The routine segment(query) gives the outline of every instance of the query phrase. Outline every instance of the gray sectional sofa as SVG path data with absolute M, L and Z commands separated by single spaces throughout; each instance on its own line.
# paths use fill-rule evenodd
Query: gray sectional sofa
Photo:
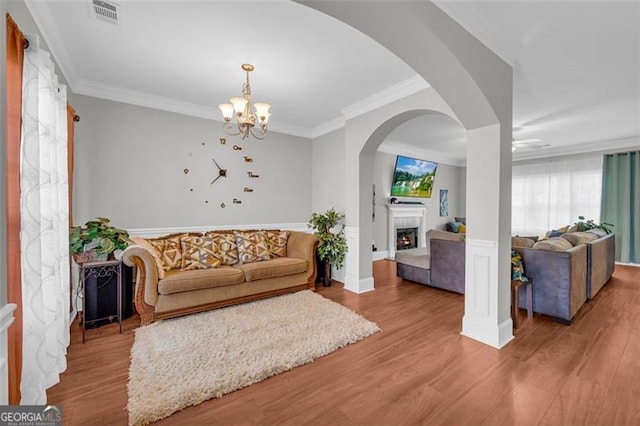
M 533 280 L 533 311 L 547 316 L 564 323 L 571 323 L 581 306 L 588 300 L 593 298 L 613 275 L 615 248 L 613 234 L 607 234 L 598 230 L 584 232 L 574 232 L 535 243 L 530 248 L 514 246 L 514 249 L 522 255 L 526 276 Z M 520 304 L 524 303 L 524 295 L 520 295 Z
M 576 232 L 538 242 L 524 238 L 512 238 L 512 247 L 522 256 L 526 276 L 533 280 L 533 311 L 548 316 L 557 321 L 567 324 L 571 323 L 580 309 L 587 300 L 593 298 L 611 277 L 613 273 L 615 251 L 613 234 L 606 234 L 597 230 L 593 230 L 585 233 Z M 463 294 L 465 289 L 465 249 L 464 236 L 440 230 L 429 230 L 427 234 L 427 249 L 413 249 L 396 252 L 397 275 L 404 279 Z M 526 306 L 525 295 L 523 292 L 520 296 L 520 306 Z
M 426 238 L 427 248 L 420 248 L 396 251 L 397 277 L 438 288 L 463 294 L 465 289 L 465 250 L 464 235 L 434 229 L 427 231 Z

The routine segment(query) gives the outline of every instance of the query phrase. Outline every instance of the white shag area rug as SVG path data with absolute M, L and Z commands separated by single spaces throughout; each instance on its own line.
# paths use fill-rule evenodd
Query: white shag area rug
M 308 290 L 263 300 L 158 322 L 137 329 L 131 355 L 128 389 L 129 425 L 143 425 L 166 417 L 179 410 L 231 392 L 306 363 L 380 331 L 378 326 L 343 306 Z

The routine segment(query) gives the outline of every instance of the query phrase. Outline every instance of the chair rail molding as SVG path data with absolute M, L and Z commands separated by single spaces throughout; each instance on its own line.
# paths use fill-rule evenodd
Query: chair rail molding
M 466 238 L 465 311 L 463 321 L 462 334 L 497 348 L 501 348 L 513 339 L 513 325 L 510 317 L 498 324 L 498 248 L 498 242 Z
M 274 224 L 254 224 L 232 225 L 221 225 L 201 226 L 179 227 L 153 228 L 136 228 L 128 229 L 129 235 L 138 236 L 145 238 L 150 238 L 159 237 L 170 234 L 192 232 L 203 232 L 215 230 L 245 230 L 268 229 L 275 229 L 290 230 L 308 233 L 313 233 L 308 227 L 306 223 L 278 223 Z

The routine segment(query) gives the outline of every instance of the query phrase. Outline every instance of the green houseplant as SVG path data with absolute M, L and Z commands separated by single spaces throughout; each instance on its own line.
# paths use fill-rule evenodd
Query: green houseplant
M 95 251 L 96 258 L 92 260 L 107 260 L 111 254 L 116 250 L 124 250 L 130 243 L 128 231 L 112 227 L 109 219 L 99 217 L 94 220 L 86 222 L 84 226 L 75 226 L 70 228 L 70 251 L 79 263 L 87 259 L 87 256 L 80 256 L 84 253 Z
M 604 222 L 600 224 L 596 224 L 593 219 L 585 220 L 585 216 L 578 216 L 579 221 L 575 223 L 577 226 L 577 230 L 581 232 L 596 228 L 600 228 L 608 234 L 612 233 L 614 225 L 613 224 Z
M 314 234 L 321 240 L 318 249 L 318 256 L 324 263 L 325 272 L 324 277 L 323 286 L 331 286 L 331 264 L 340 269 L 344 265 L 345 257 L 348 249 L 346 239 L 344 235 L 344 225 L 343 220 L 345 215 L 337 212 L 332 208 L 323 214 L 312 213 L 311 217 L 307 226 L 314 230 Z

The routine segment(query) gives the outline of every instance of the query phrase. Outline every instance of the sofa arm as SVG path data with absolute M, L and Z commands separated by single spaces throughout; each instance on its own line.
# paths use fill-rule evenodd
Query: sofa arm
M 533 308 L 535 312 L 550 316 L 558 320 L 569 323 L 586 300 L 586 245 L 581 244 L 563 252 L 559 252 L 533 248 L 513 248 L 522 255 L 525 271 L 525 275 L 533 281 L 532 287 L 533 295 Z M 520 303 L 524 302 L 522 293 Z
M 615 265 L 615 234 L 610 234 L 591 242 L 587 243 L 588 250 L 587 295 L 589 299 L 593 298 L 597 293 L 611 277 L 613 273 Z
M 158 297 L 158 272 L 156 264 L 151 254 L 145 249 L 136 245 L 131 245 L 124 250 L 122 260 L 127 266 L 137 266 L 135 294 L 135 302 L 136 308 L 141 317 L 142 325 L 151 321 L 153 313 Z
M 430 266 L 431 270 L 430 281 L 430 285 L 447 290 L 459 293 L 464 294 L 465 290 L 465 241 L 454 241 L 434 238 L 430 240 Z
M 287 243 L 287 256 L 289 257 L 303 259 L 307 261 L 307 269 L 310 273 L 309 280 L 308 279 L 309 285 L 315 287 L 315 281 L 317 272 L 316 259 L 316 251 L 319 244 L 319 238 L 312 234 L 296 231 L 288 231 L 289 235 Z

